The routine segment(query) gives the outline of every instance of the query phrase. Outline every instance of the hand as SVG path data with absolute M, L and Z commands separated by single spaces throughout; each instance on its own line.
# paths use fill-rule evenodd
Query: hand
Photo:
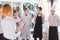
M 19 23 L 17 21 L 16 24 L 17 28 L 19 25 Z
M 23 32 L 23 29 L 19 30 L 22 32 Z
M 14 16 L 14 20 L 15 19 L 18 17 Z

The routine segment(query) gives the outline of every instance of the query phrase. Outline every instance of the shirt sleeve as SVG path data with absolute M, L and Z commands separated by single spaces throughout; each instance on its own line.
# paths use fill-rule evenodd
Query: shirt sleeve
M 60 26 L 60 19 L 58 15 L 57 18 L 57 25 Z
M 48 17 L 48 22 L 50 26 L 50 14 Z
M 15 32 L 17 27 L 16 26 L 16 22 L 13 20 L 11 24 L 13 27 L 13 28 Z
M 24 23 L 25 25 L 23 15 L 21 15 L 20 25 L 20 29 L 23 29 Z
M 43 14 L 42 16 L 42 23 L 44 23 L 44 18 L 45 18 Z
M 37 14 L 34 14 L 34 24 L 36 21 Z

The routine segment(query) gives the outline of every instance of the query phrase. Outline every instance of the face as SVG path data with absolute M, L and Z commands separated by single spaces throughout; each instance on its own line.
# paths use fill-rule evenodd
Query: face
M 37 8 L 38 13 L 42 13 L 42 10 L 38 9 Z
M 28 14 L 28 10 L 26 9 L 24 9 L 24 14 Z
M 14 16 L 18 16 L 18 13 L 15 13 Z
M 24 12 L 28 11 L 26 10 L 28 9 L 24 9 Z
M 55 13 L 55 11 L 51 11 L 51 14 L 54 15 Z

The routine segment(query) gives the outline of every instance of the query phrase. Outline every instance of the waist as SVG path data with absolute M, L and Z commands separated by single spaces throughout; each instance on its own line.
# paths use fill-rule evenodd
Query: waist
M 0 32 L 0 34 L 3 34 L 3 32 Z
M 48 25 L 53 26 L 58 26 L 58 24 L 56 23 L 51 23 Z
M 50 27 L 55 28 L 53 27 L 57 28 L 57 26 L 50 26 L 48 27 L 52 28 Z
M 0 35 L 3 35 L 3 33 L 0 33 Z
M 11 35 L 5 34 L 2 35 L 7 39 L 16 39 L 15 35 L 13 35 L 9 34 Z

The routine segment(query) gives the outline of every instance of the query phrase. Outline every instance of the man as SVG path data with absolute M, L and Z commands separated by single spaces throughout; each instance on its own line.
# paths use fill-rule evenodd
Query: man
M 24 21 L 24 26 L 22 28 L 22 40 L 30 40 L 30 32 L 31 34 L 30 29 L 30 25 L 33 23 L 31 21 L 32 17 L 30 13 L 29 13 L 27 8 L 24 8 L 24 13 L 22 17 L 23 23 Z
M 58 22 L 60 22 L 59 17 L 55 14 L 55 10 L 51 10 L 51 15 L 49 15 L 49 40 L 58 40 L 58 29 L 57 28 L 60 23 Z

